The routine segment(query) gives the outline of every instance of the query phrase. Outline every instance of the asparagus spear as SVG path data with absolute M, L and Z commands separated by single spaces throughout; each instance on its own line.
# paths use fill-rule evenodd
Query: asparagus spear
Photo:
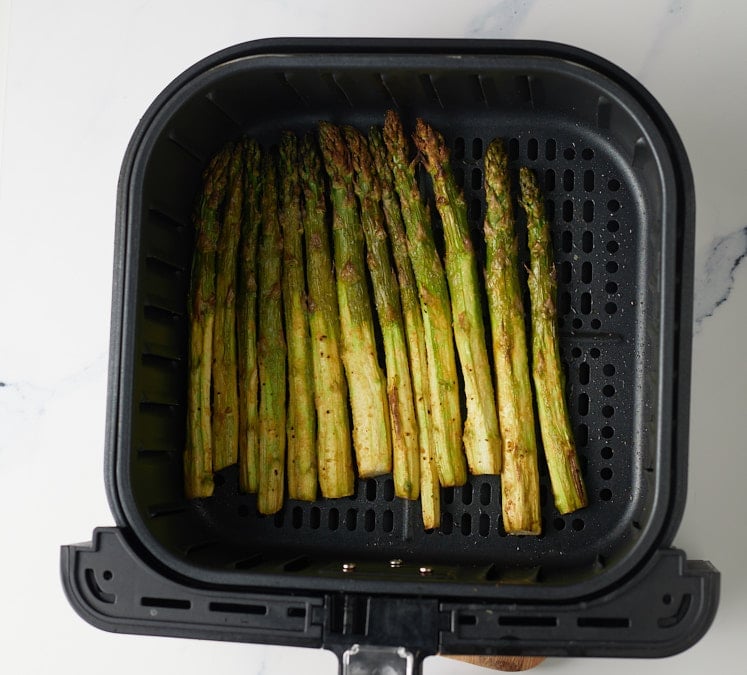
M 183 461 L 184 465 L 185 494 L 188 499 L 211 496 L 213 492 L 213 460 L 211 402 L 212 349 L 215 312 L 215 261 L 219 229 L 219 212 L 224 200 L 227 180 L 227 169 L 232 150 L 231 146 L 227 146 L 212 159 L 203 175 L 203 187 L 195 218 L 196 238 L 191 271 L 191 283 L 188 311 L 190 327 L 189 344 L 189 364 L 186 444 Z
M 389 415 L 385 379 L 377 360 L 372 312 L 365 277 L 363 237 L 353 186 L 351 161 L 340 129 L 327 121 L 319 124 L 320 145 L 330 184 L 330 196 L 333 209 L 333 231 L 335 266 L 337 273 L 337 289 L 342 341 L 342 356 L 348 382 L 353 424 L 353 439 L 359 476 L 365 478 L 390 472 L 392 467 L 392 454 Z
M 462 427 L 456 364 L 452 334 L 452 320 L 447 286 L 442 265 L 434 243 L 428 211 L 421 198 L 413 168 L 408 159 L 408 148 L 400 119 L 394 111 L 387 111 L 383 133 L 406 230 L 409 254 L 418 289 L 421 304 L 426 350 L 430 399 L 432 443 L 441 486 L 456 486 L 464 484 L 467 478 L 466 465 L 460 436 Z
M 586 506 L 588 502 L 570 425 L 570 420 L 564 394 L 564 376 L 561 363 L 556 321 L 556 302 L 557 288 L 549 226 L 536 178 L 530 169 L 523 166 L 520 170 L 520 202 L 527 215 L 528 243 L 530 254 L 530 268 L 528 278 L 531 308 L 533 374 L 542 439 L 556 506 L 560 513 L 568 513 Z
M 352 127 L 344 127 L 344 134 L 350 154 L 355 174 L 354 186 L 360 205 L 360 214 L 368 251 L 367 260 L 372 282 L 376 307 L 383 341 L 386 369 L 387 392 L 391 425 L 394 487 L 396 496 L 408 499 L 417 499 L 420 492 L 418 431 L 400 298 L 399 286 L 390 262 L 381 201 L 381 189 L 373 168 L 373 161 L 365 136 Z
M 303 220 L 307 262 L 308 307 L 312 349 L 311 350 L 317 423 L 317 452 L 319 483 L 322 495 L 328 499 L 351 495 L 354 491 L 354 479 L 347 398 L 347 390 L 340 353 L 340 333 L 338 305 L 331 253 L 326 225 L 324 186 L 321 163 L 313 137 L 309 134 L 302 140 L 300 173 L 304 199 Z
M 486 207 L 484 230 L 487 250 L 486 273 L 486 285 L 492 333 L 493 354 L 500 428 L 503 447 L 503 462 L 501 479 L 503 524 L 507 533 L 524 534 L 539 534 L 541 530 L 538 466 L 531 384 L 529 371 L 523 307 L 519 279 L 518 243 L 516 237 L 508 171 L 508 158 L 502 141 L 496 138 L 487 147 L 484 164 Z
M 311 368 L 311 347 L 305 290 L 301 212 L 301 191 L 298 170 L 298 145 L 296 137 L 292 132 L 285 132 L 282 136 L 280 145 L 281 177 L 281 199 L 280 222 L 284 245 L 282 288 L 287 336 L 289 393 L 287 419 L 287 481 L 289 498 L 314 501 L 317 494 L 317 463 L 315 441 L 315 426 L 314 391 Z
M 242 143 L 244 153 L 243 202 L 238 272 L 239 276 L 237 303 L 237 340 L 239 391 L 239 486 L 242 491 L 253 493 L 258 491 L 259 473 L 258 438 L 259 434 L 258 411 L 257 323 L 256 319 L 257 305 L 257 248 L 261 224 L 261 155 L 259 145 L 253 139 L 245 139 Z
M 218 471 L 238 461 L 238 414 L 239 410 L 238 399 L 236 333 L 236 266 L 241 222 L 242 200 L 242 177 L 243 169 L 241 144 L 237 144 L 233 149 L 228 171 L 228 189 L 223 220 L 217 244 L 216 260 L 215 323 L 213 335 L 213 428 L 213 470 Z
M 432 529 L 440 525 L 440 487 L 435 459 L 430 438 L 430 400 L 423 319 L 414 275 L 407 248 L 407 241 L 399 203 L 395 190 L 393 176 L 388 160 L 381 131 L 375 126 L 369 130 L 369 145 L 381 191 L 382 204 L 399 283 L 402 310 L 418 428 L 418 440 L 420 463 L 420 490 L 422 518 L 425 529 Z
M 260 393 L 259 410 L 259 481 L 257 507 L 261 514 L 271 514 L 277 512 L 283 505 L 286 436 L 286 354 L 282 315 L 281 288 L 281 271 L 283 246 L 278 217 L 277 186 L 277 165 L 273 156 L 267 156 L 263 164 L 262 229 L 259 256 L 259 324 L 258 357 Z
M 443 137 L 422 120 L 417 119 L 414 140 L 433 183 L 436 205 L 443 223 L 446 245 L 445 266 L 452 306 L 454 335 L 462 369 L 467 410 L 463 439 L 470 471 L 474 474 L 496 474 L 501 470 L 500 434 L 495 406 L 495 399 L 488 358 L 479 292 L 477 263 L 469 233 L 464 198 L 453 177 Z

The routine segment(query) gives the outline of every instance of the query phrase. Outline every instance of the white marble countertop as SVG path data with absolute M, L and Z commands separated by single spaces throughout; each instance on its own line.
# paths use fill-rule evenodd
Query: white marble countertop
M 544 2 L 528 0 L 432 2 L 278 1 L 42 2 L 42 0 L 0 2 L 0 110 L 0 496 L 3 596 L 0 618 L 0 670 L 16 675 L 54 672 L 115 675 L 135 672 L 281 674 L 292 672 L 335 673 L 334 656 L 315 650 L 115 635 L 96 630 L 77 617 L 63 595 L 58 572 L 60 544 L 88 540 L 94 526 L 114 524 L 105 498 L 102 471 L 116 184 L 125 147 L 141 115 L 163 87 L 188 66 L 220 48 L 251 39 L 275 36 L 397 36 L 549 39 L 588 49 L 620 65 L 643 83 L 666 109 L 682 136 L 692 164 L 697 190 L 696 281 L 688 503 L 675 543 L 693 559 L 711 560 L 723 573 L 721 606 L 710 632 L 688 652 L 665 660 L 549 659 L 538 673 L 647 673 L 746 672 L 739 645 L 747 625 L 747 555 L 744 490 L 747 456 L 735 419 L 744 415 L 747 387 L 743 344 L 747 299 L 747 275 L 740 263 L 747 252 L 747 217 L 744 209 L 747 95 L 747 5 L 687 0 L 637 0 L 633 2 Z M 424 665 L 427 675 L 488 672 L 434 657 Z

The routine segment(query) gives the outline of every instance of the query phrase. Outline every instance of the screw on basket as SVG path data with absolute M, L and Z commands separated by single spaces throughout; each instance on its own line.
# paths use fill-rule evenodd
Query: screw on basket
M 418 571 L 421 576 L 427 576 L 431 575 L 433 571 L 431 567 L 424 566 L 420 566 Z
M 393 559 L 389 561 L 389 566 L 392 568 L 398 568 L 402 566 L 403 564 L 403 560 L 401 559 Z
M 356 568 L 356 564 L 352 562 L 347 562 L 349 563 L 343 563 L 342 566 L 342 571 L 346 573 L 350 573 L 354 571 Z

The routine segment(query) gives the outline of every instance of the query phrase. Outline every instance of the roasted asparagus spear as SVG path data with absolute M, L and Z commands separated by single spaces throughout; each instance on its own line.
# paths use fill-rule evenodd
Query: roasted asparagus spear
M 465 201 L 461 191 L 455 182 L 450 165 L 448 152 L 442 135 L 418 118 L 414 139 L 425 166 L 432 179 L 436 205 L 442 220 L 446 244 L 445 261 L 453 319 L 453 329 L 463 377 L 467 411 L 463 440 L 470 471 L 474 474 L 497 474 L 501 468 L 501 442 L 486 344 L 479 290 L 477 263 L 468 227 Z
M 363 238 L 353 185 L 353 172 L 350 158 L 340 129 L 327 121 L 319 124 L 319 141 L 329 181 L 333 218 L 334 253 L 342 343 L 342 356 L 349 388 L 353 425 L 353 440 L 359 477 L 366 478 L 390 472 L 392 467 L 391 436 L 385 378 L 378 363 L 372 311 L 366 282 Z
M 213 333 L 215 318 L 215 260 L 218 241 L 220 212 L 225 196 L 229 163 L 233 147 L 227 146 L 213 158 L 204 173 L 202 191 L 195 217 L 196 237 L 191 272 L 191 283 L 188 307 L 190 329 L 189 342 L 189 364 L 186 445 L 184 455 L 185 494 L 188 499 L 211 496 L 213 492 L 213 464 L 211 386 Z
M 298 143 L 294 133 L 287 132 L 282 135 L 280 144 L 281 196 L 280 221 L 284 247 L 282 283 L 288 358 L 287 464 L 288 498 L 314 501 L 317 494 L 317 464 L 315 438 L 316 427 L 311 359 L 311 345 L 306 302 L 301 213 L 301 193 L 298 170 Z
M 432 529 L 440 525 L 440 486 L 433 448 L 430 439 L 430 400 L 423 320 L 415 277 L 407 248 L 407 240 L 399 202 L 394 186 L 394 181 L 381 132 L 376 126 L 369 130 L 369 145 L 381 191 L 382 205 L 398 277 L 413 392 L 418 428 L 418 440 L 420 463 L 420 493 L 422 517 L 425 529 Z
M 258 511 L 263 514 L 275 514 L 282 506 L 284 497 L 286 433 L 286 351 L 283 326 L 281 288 L 281 274 L 283 246 L 278 215 L 277 168 L 274 156 L 268 154 L 263 164 L 262 229 L 259 256 L 259 312 L 258 357 L 260 393 L 259 406 L 259 481 L 257 505 Z
M 492 343 L 503 457 L 501 481 L 503 526 L 508 534 L 540 534 L 541 526 L 537 449 L 524 317 L 519 278 L 518 246 L 511 198 L 507 156 L 502 140 L 496 139 L 488 145 L 484 162 L 486 209 L 484 227 L 487 255 L 485 276 L 492 335 Z
M 259 435 L 258 406 L 259 401 L 257 351 L 257 249 L 261 226 L 261 155 L 259 145 L 253 139 L 246 139 L 242 142 L 244 153 L 243 196 L 238 272 L 237 315 L 237 341 L 239 392 L 239 486 L 243 492 L 257 493 L 259 481 L 259 458 L 258 439 Z
M 317 423 L 317 439 L 318 477 L 322 495 L 328 499 L 351 495 L 355 491 L 346 384 L 341 356 L 340 331 L 337 294 L 333 270 L 332 256 L 326 223 L 325 189 L 321 163 L 314 138 L 309 134 L 302 140 L 300 174 L 304 198 L 303 219 L 307 264 L 306 270 L 311 350 Z
M 446 278 L 434 243 L 429 214 L 419 192 L 414 169 L 408 157 L 408 146 L 399 116 L 393 111 L 387 111 L 383 133 L 406 230 L 409 254 L 418 289 L 422 313 L 427 361 L 431 419 L 431 439 L 441 486 L 459 486 L 466 482 L 467 474 L 461 436 L 462 427 L 455 353 L 452 335 L 452 320 Z
M 352 127 L 344 127 L 344 134 L 351 158 L 355 175 L 354 185 L 360 206 L 360 215 L 367 246 L 367 260 L 372 282 L 377 313 L 382 336 L 386 367 L 387 393 L 391 426 L 394 488 L 396 496 L 408 499 L 417 499 L 420 492 L 418 426 L 416 417 L 398 282 L 390 263 L 379 182 L 373 168 L 373 161 L 365 136 Z
M 544 207 L 535 175 L 530 169 L 523 166 L 520 170 L 520 202 L 527 215 L 528 241 L 530 256 L 530 269 L 528 278 L 531 306 L 533 376 L 536 394 L 541 434 L 556 506 L 560 513 L 568 513 L 586 506 L 587 497 L 575 448 L 565 396 L 564 383 L 557 330 L 556 302 L 557 286 L 549 224 L 545 216 Z

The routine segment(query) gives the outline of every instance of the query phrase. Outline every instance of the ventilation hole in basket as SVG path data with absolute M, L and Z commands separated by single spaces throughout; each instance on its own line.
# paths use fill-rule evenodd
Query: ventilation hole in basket
M 480 515 L 478 529 L 480 536 L 486 537 L 489 535 L 490 527 L 490 519 L 488 515 L 484 513 Z
M 391 510 L 387 510 L 383 513 L 382 522 L 382 528 L 384 532 L 389 533 L 393 532 L 394 526 L 394 520 L 393 513 Z
M 619 266 L 617 262 L 613 261 L 609 261 L 606 265 L 606 268 L 605 268 L 608 273 L 616 273 L 618 270 Z
M 595 359 L 599 357 L 601 353 L 599 349 L 595 347 L 589 351 L 589 355 L 593 358 L 595 358 Z
M 448 505 L 452 504 L 454 500 L 454 487 L 448 487 L 444 489 L 442 495 L 444 503 Z
M 594 201 L 588 200 L 584 202 L 583 209 L 583 217 L 584 221 L 588 223 L 593 221 L 594 217 Z
M 586 416 L 589 411 L 589 397 L 587 393 L 581 393 L 578 398 L 578 411 L 581 416 Z
M 357 510 L 352 508 L 347 511 L 345 522 L 348 531 L 354 531 L 357 526 Z
M 584 173 L 584 190 L 588 192 L 593 191 L 594 187 L 594 180 L 595 176 L 593 170 L 586 170 Z
M 590 377 L 590 368 L 588 363 L 584 362 L 579 365 L 579 382 L 583 385 L 588 385 Z
M 284 524 L 285 515 L 285 511 L 278 511 L 274 516 L 273 520 L 275 528 L 282 528 Z
M 593 234 L 590 230 L 585 230 L 582 236 L 582 250 L 586 253 L 590 253 L 593 249 Z
M 617 292 L 618 288 L 618 284 L 614 281 L 606 282 L 605 289 L 608 294 L 613 294 Z
M 617 232 L 619 229 L 619 222 L 616 220 L 610 220 L 607 224 L 607 230 L 612 233 Z
M 556 517 L 553 521 L 553 526 L 557 531 L 561 531 L 565 529 L 566 524 L 564 519 L 560 517 Z
M 562 249 L 564 252 L 569 253 L 572 251 L 573 241 L 573 236 L 571 230 L 564 230 L 561 236 L 562 242 Z
M 612 213 L 614 213 L 618 211 L 620 207 L 620 203 L 616 200 L 610 200 L 607 204 L 607 206 L 608 210 Z
M 604 386 L 602 390 L 603 394 L 607 397 L 611 397 L 615 395 L 615 388 L 613 385 L 609 384 Z
M 454 141 L 454 155 L 455 159 L 463 159 L 465 154 L 465 140 L 461 137 L 457 137 Z
M 601 453 L 602 458 L 607 459 L 611 459 L 614 453 L 611 447 L 606 446 L 602 448 Z
M 225 483 L 225 477 L 220 473 L 215 473 L 213 477 L 214 479 L 214 483 L 215 487 L 221 487 L 226 484 Z
M 359 491 L 359 487 L 361 483 L 360 481 L 356 480 L 353 485 L 353 494 L 347 497 L 351 501 L 357 501 L 357 499 Z
M 591 320 L 590 324 L 593 329 L 599 329 L 601 326 L 601 322 L 599 319 L 595 318 Z
M 539 152 L 539 146 L 537 138 L 530 138 L 527 145 L 527 158 L 532 161 L 537 160 Z
M 464 187 L 465 178 L 465 174 L 464 169 L 460 167 L 456 167 L 454 170 L 454 179 L 456 183 L 460 188 Z
M 563 155 L 565 159 L 570 161 L 574 159 L 576 155 L 575 149 L 571 147 L 565 149 Z
M 603 438 L 608 439 L 612 438 L 614 435 L 614 428 L 610 426 L 606 426 L 601 429 L 601 434 Z
M 608 188 L 609 190 L 614 192 L 619 190 L 620 186 L 620 182 L 616 179 L 613 178 L 608 181 Z
M 377 490 L 377 483 L 375 479 L 367 479 L 365 489 L 366 500 L 372 502 L 376 500 Z
M 458 625 L 463 626 L 473 626 L 477 624 L 477 617 L 474 615 L 462 614 L 458 614 L 457 621 Z M 377 670 L 376 672 L 381 672 Z
M 551 191 L 555 189 L 555 171 L 549 168 L 545 173 L 545 187 L 547 191 Z
M 489 505 L 491 501 L 492 489 L 490 483 L 483 483 L 480 488 L 479 497 L 480 503 L 485 506 Z
M 612 493 L 610 489 L 606 488 L 604 488 L 599 492 L 599 496 L 602 501 L 610 501 L 612 497 Z
M 557 321 L 558 322 L 558 326 L 561 330 L 564 327 L 565 323 L 564 319 L 561 317 L 559 317 Z
M 446 512 L 442 514 L 440 530 L 445 534 L 451 534 L 453 530 L 453 517 L 451 513 Z
M 481 138 L 474 138 L 472 144 L 472 159 L 478 160 L 482 158 L 483 150 L 483 143 Z
M 475 198 L 471 200 L 470 213 L 470 218 L 476 221 L 480 220 L 482 213 L 482 202 L 479 198 Z
M 587 284 L 591 283 L 592 279 L 592 264 L 590 261 L 586 261 L 582 264 L 581 273 L 581 281 Z
M 582 352 L 582 351 L 579 347 L 576 347 L 572 348 L 571 353 L 574 358 L 577 358 L 581 356 Z
M 374 531 L 375 527 L 376 515 L 374 510 L 369 509 L 365 512 L 364 519 L 364 527 L 365 531 L 370 532 Z
M 671 595 L 667 593 L 662 596 L 662 600 L 663 604 L 667 605 L 671 604 L 672 600 L 672 596 Z
M 332 531 L 337 530 L 339 526 L 339 511 L 335 508 L 331 508 L 328 514 L 328 528 Z
M 606 313 L 611 315 L 616 313 L 617 311 L 617 304 L 613 302 L 609 302 L 605 304 L 605 309 Z
M 482 186 L 482 173 L 480 169 L 474 168 L 471 173 L 471 186 L 473 190 L 479 190 Z
M 585 148 L 582 152 L 582 158 L 587 161 L 593 159 L 594 155 L 594 151 L 590 148 Z
M 461 500 L 464 505 L 470 505 L 472 502 L 472 486 L 469 482 L 461 487 Z
M 572 322 L 572 327 L 576 330 L 580 330 L 583 326 L 583 321 L 579 318 L 574 318 Z
M 572 520 L 572 529 L 575 531 L 580 531 L 584 529 L 585 525 L 585 523 L 583 519 L 577 518 Z
M 321 510 L 315 506 L 311 508 L 309 516 L 309 524 L 311 529 L 315 530 L 319 528 L 321 523 Z
M 554 222 L 555 214 L 555 204 L 553 200 L 547 200 L 545 205 L 546 217 L 549 223 Z
M 564 221 L 568 222 L 572 221 L 573 217 L 573 202 L 570 200 L 564 200 L 562 207 L 562 216 Z
M 295 506 L 292 511 L 291 520 L 292 527 L 295 529 L 301 529 L 303 522 L 303 509 L 299 506 Z
M 547 484 L 541 483 L 539 488 L 540 490 L 539 497 L 540 495 L 540 506 L 543 507 L 547 504 L 548 494 L 548 489 Z
M 570 313 L 571 303 L 571 298 L 570 293 L 564 292 L 560 294 L 558 308 L 560 314 L 563 315 Z
M 613 472 L 611 468 L 607 467 L 606 467 L 602 469 L 601 468 L 600 475 L 603 480 L 609 480 L 613 477 Z
M 588 467 L 588 458 L 583 454 L 579 453 L 578 458 L 581 471 L 584 476 L 586 475 Z
M 590 314 L 591 310 L 591 294 L 587 292 L 583 292 L 580 298 L 580 310 L 582 314 L 586 315 Z
M 571 282 L 572 276 L 572 264 L 568 261 L 563 261 L 560 266 L 560 272 L 559 276 L 561 283 L 568 284 Z
M 576 431 L 576 444 L 579 448 L 587 446 L 588 442 L 588 426 L 585 424 L 579 424 Z
M 571 169 L 566 169 L 563 174 L 563 186 L 564 190 L 569 192 L 574 189 L 574 173 Z
M 553 160 L 556 158 L 557 150 L 557 145 L 556 140 L 551 138 L 546 140 L 545 147 L 545 156 L 547 160 Z
M 249 513 L 249 507 L 245 504 L 239 504 L 237 508 L 237 515 L 240 517 L 245 518 L 243 517 L 248 517 Z
M 393 479 L 389 478 L 384 482 L 383 487 L 383 495 L 384 501 L 389 502 L 393 501 L 394 497 L 394 484 Z
M 612 254 L 616 253 L 619 249 L 619 243 L 613 240 L 608 242 L 607 243 L 606 248 L 608 252 L 612 253 Z
M 113 578 L 113 574 L 110 570 L 107 570 L 103 571 L 102 576 L 105 581 L 109 581 Z
M 469 513 L 463 513 L 461 520 L 461 533 L 466 536 L 471 535 L 471 517 Z
M 517 160 L 519 156 L 519 140 L 516 138 L 510 138 L 508 145 L 508 150 L 509 160 L 512 161 Z
M 611 406 L 605 405 L 607 406 L 603 406 L 602 411 L 602 415 L 607 418 L 613 417 L 614 413 L 614 408 Z

